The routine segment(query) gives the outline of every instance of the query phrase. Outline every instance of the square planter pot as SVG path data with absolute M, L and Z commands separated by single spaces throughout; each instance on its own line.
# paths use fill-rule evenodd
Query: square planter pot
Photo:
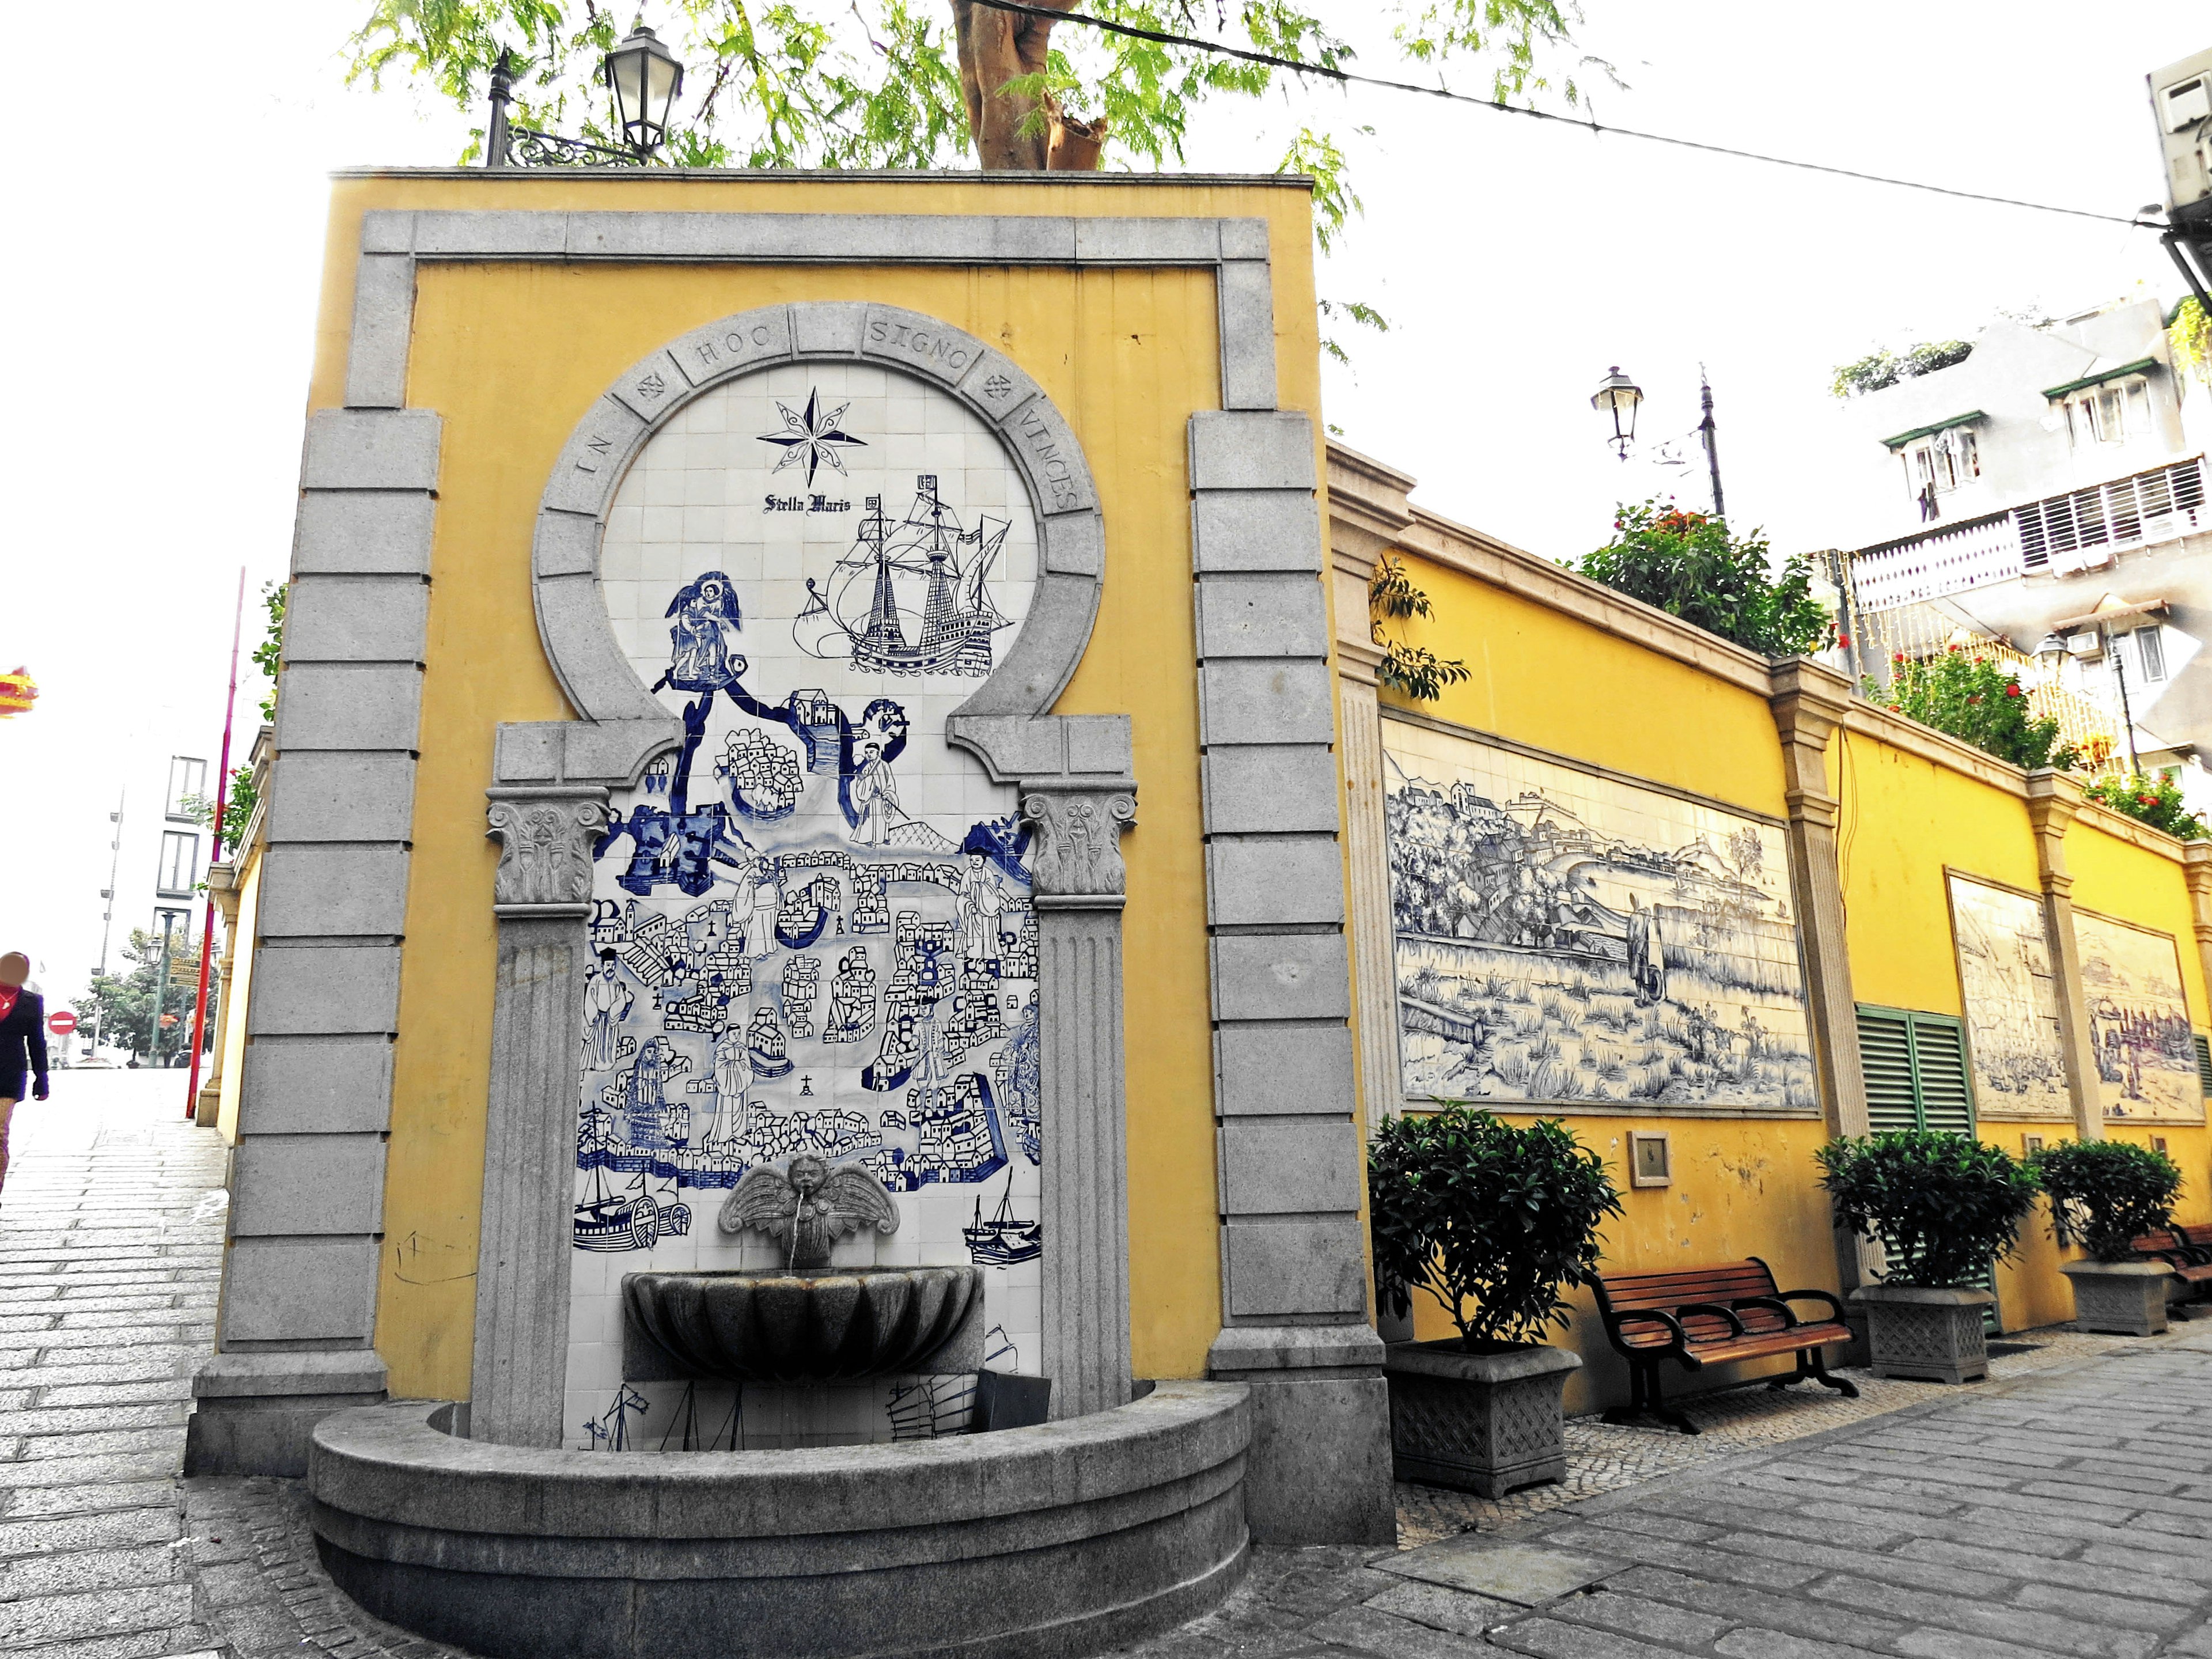
M 1988 1370 L 1983 1310 L 1996 1300 L 1990 1291 L 1971 1288 L 1939 1288 L 1875 1283 L 1852 1291 L 1850 1299 L 1865 1309 L 1868 1317 L 1871 1368 L 1878 1376 L 1959 1383 L 1986 1378 Z
M 1450 1339 L 1435 1342 L 1392 1344 L 1387 1350 L 1385 1373 L 1390 1401 L 1394 1475 L 1399 1480 L 1468 1491 L 1493 1499 L 1519 1486 L 1564 1479 L 1565 1471 L 1561 1396 L 1566 1376 L 1583 1364 L 1577 1353 L 1534 1344 L 1490 1353 L 1468 1353 Z
M 2061 1264 L 2060 1270 L 2073 1283 L 2076 1325 L 2081 1331 L 2142 1335 L 2159 1334 L 2168 1330 L 2167 1295 L 2173 1275 L 2164 1262 L 2143 1261 L 2105 1262 L 2081 1261 Z

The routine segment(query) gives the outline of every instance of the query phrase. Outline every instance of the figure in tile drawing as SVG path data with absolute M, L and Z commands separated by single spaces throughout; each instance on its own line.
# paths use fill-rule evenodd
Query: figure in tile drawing
M 853 1042 L 861 1041 L 874 1029 L 877 1013 L 874 989 L 876 977 L 864 945 L 856 945 L 846 953 L 833 980 L 830 1008 L 823 1027 L 823 1041 L 830 1042 Z
M 1627 962 L 1638 1006 L 1648 1006 L 1665 1000 L 1666 973 L 1663 944 L 1656 916 L 1642 908 L 1639 898 L 1632 893 L 1626 940 Z
M 750 1107 L 749 1095 L 755 1076 L 744 1018 L 732 1017 L 716 1038 L 713 1048 L 713 1079 L 717 1103 L 715 1117 L 705 1139 L 709 1151 L 718 1151 L 743 1138 L 750 1129 Z
M 585 1066 L 586 1070 L 611 1071 L 620 1060 L 620 1036 L 617 1027 L 627 1018 L 634 1003 L 632 994 L 622 980 L 617 953 L 611 949 L 599 951 L 599 969 L 590 976 L 586 988 L 586 1027 Z
M 753 851 L 735 873 L 734 882 L 741 904 L 749 907 L 744 912 L 744 954 L 757 964 L 778 947 L 774 931 L 782 900 L 775 860 Z
M 888 841 L 892 826 L 904 817 L 899 807 L 896 782 L 880 743 L 871 741 L 862 746 L 862 759 L 851 784 L 851 801 L 859 816 L 854 825 L 854 840 L 861 846 L 880 847 Z
M 967 853 L 957 895 L 961 934 L 961 955 L 979 961 L 996 957 L 999 953 L 998 921 L 1005 908 L 1006 894 L 981 852 Z
M 708 571 L 677 592 L 665 614 L 672 619 L 671 665 L 659 683 L 677 690 L 711 693 L 733 684 L 745 670 L 744 659 L 731 651 L 728 636 L 741 626 L 739 602 L 728 577 L 720 571 Z

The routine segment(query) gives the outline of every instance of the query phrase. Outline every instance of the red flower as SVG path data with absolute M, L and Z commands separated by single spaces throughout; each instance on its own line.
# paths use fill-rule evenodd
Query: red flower
M 1893 653 L 1893 663 L 1903 664 L 1905 660 L 1905 656 L 1903 652 Z
M 2016 683 L 2008 684 L 2005 690 L 2005 695 L 2009 697 L 2021 697 L 2024 696 L 2024 692 Z

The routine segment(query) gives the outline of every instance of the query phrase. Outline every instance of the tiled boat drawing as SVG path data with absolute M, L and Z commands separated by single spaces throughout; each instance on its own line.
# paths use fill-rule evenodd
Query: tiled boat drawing
M 1805 1111 L 1816 1108 L 1803 980 L 1783 830 L 1751 817 L 1409 721 L 1384 722 L 1386 805 L 1395 924 L 1403 1089 L 1410 1097 L 1559 1104 L 1614 1103 Z
M 2073 920 L 2105 1112 L 2110 1117 L 2162 1121 L 2203 1122 L 2205 1112 L 2175 941 L 2172 936 L 2075 909 Z
M 714 1212 L 747 1170 L 803 1152 L 866 1164 L 896 1196 L 900 1228 L 840 1242 L 836 1262 L 983 1265 L 994 1366 L 1034 1370 L 1041 1351 L 1037 936 L 1014 793 L 945 741 L 945 721 L 1006 657 L 1036 586 L 1036 531 L 1020 478 L 984 424 L 944 392 L 874 366 L 818 363 L 779 367 L 706 393 L 653 437 L 617 494 L 601 554 L 601 589 L 617 640 L 641 680 L 684 722 L 684 743 L 617 801 L 598 860 L 578 1121 L 568 1443 L 638 1448 L 731 1416 L 732 1392 L 623 1377 L 621 1278 L 635 1270 L 775 1267 L 771 1245 L 719 1233 Z M 741 1444 L 811 1443 L 911 1435 L 924 1420 L 914 1383 L 746 1392 L 727 1432 Z
M 2042 903 L 2038 898 L 1954 874 L 1948 881 L 1972 1072 L 1975 1105 L 1979 1117 L 2071 1121 L 2073 1110 L 2066 1079 L 2057 995 Z

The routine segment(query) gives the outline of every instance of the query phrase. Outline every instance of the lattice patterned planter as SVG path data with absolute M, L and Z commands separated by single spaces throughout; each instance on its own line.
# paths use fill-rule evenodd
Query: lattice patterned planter
M 1467 1353 L 1455 1338 L 1435 1342 L 1392 1344 L 1384 1366 L 1390 1401 L 1395 1478 L 1498 1498 L 1517 1487 L 1565 1477 L 1561 1395 L 1566 1376 L 1582 1364 L 1578 1354 L 1536 1344 L 1490 1353 Z
M 1984 1312 L 1996 1299 L 1990 1291 L 1970 1288 L 1939 1288 L 1879 1284 L 1853 1290 L 1850 1299 L 1867 1310 L 1872 1370 L 1879 1376 L 1959 1383 L 1986 1378 L 1988 1373 Z
M 2082 1331 L 2142 1335 L 2161 1334 L 2168 1329 L 2168 1289 L 2172 1279 L 2170 1268 L 2163 1262 L 2142 1261 L 2105 1262 L 2081 1261 L 2061 1264 L 2060 1271 L 2070 1279 L 2075 1297 L 2076 1325 Z

